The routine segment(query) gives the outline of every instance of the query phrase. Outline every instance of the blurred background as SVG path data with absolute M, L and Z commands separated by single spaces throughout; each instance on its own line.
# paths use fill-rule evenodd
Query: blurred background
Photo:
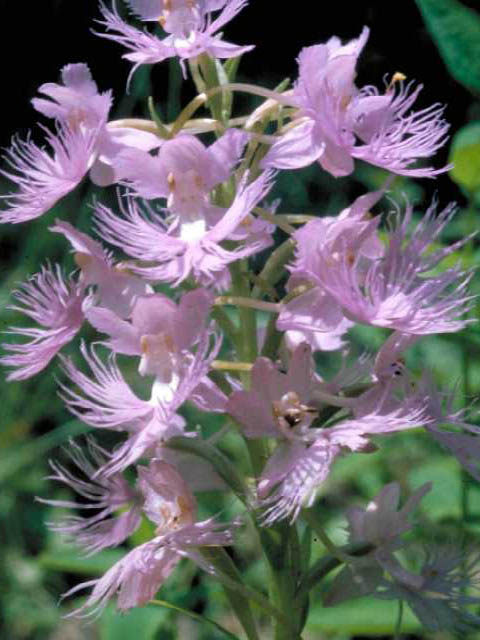
M 46 481 L 49 457 L 67 460 L 61 446 L 87 430 L 67 413 L 56 393 L 55 376 L 62 376 L 55 364 L 31 381 L 1 385 L 0 486 L 0 638 L 7 640 L 168 640 L 183 639 L 214 640 L 225 637 L 206 622 L 192 620 L 182 613 L 182 608 L 221 622 L 241 638 L 241 632 L 230 617 L 220 587 L 206 579 L 189 564 L 182 564 L 159 594 L 178 608 L 147 607 L 119 617 L 111 607 L 91 625 L 61 617 L 79 603 L 69 601 L 59 604 L 59 595 L 79 581 L 98 576 L 125 552 L 118 548 L 86 559 L 48 530 L 45 522 L 62 516 L 33 497 L 69 499 L 67 491 Z M 414 201 L 419 217 L 436 193 L 441 207 L 455 199 L 460 211 L 443 239 L 450 243 L 477 229 L 480 204 L 480 18 L 477 1 L 434 0 L 310 2 L 279 3 L 253 0 L 226 29 L 227 40 L 241 44 L 255 44 L 257 49 L 242 60 L 238 79 L 273 88 L 286 77 L 296 80 L 296 57 L 303 46 L 324 42 L 334 34 L 345 40 L 357 36 L 366 24 L 372 34 L 360 61 L 358 83 L 382 86 L 384 77 L 398 71 L 425 85 L 417 109 L 438 102 L 446 105 L 446 118 L 451 124 L 451 138 L 434 162 L 439 167 L 454 159 L 457 168 L 434 181 L 397 178 L 392 188 L 394 198 Z M 152 95 L 165 120 L 171 120 L 194 94 L 191 82 L 182 83 L 177 62 L 140 69 L 135 75 L 129 96 L 124 94 L 130 64 L 121 59 L 122 48 L 92 34 L 99 14 L 97 0 L 48 0 L 26 3 L 1 0 L 0 52 L 3 59 L 0 146 L 6 148 L 17 131 L 24 138 L 31 128 L 34 140 L 43 138 L 31 102 L 40 83 L 57 81 L 63 64 L 87 61 L 100 90 L 114 89 L 115 102 L 112 119 L 128 115 L 147 116 L 146 99 Z M 392 437 L 372 456 L 351 455 L 338 463 L 318 505 L 328 531 L 337 542 L 345 541 L 343 510 L 353 502 L 364 505 L 385 483 L 396 479 L 407 493 L 430 479 L 435 488 L 425 500 L 417 535 L 420 541 L 461 539 L 467 548 L 480 548 L 480 486 L 461 471 L 456 461 L 419 434 Z M 13 289 L 48 260 L 74 268 L 63 241 L 47 230 L 56 217 L 70 220 L 81 228 L 89 229 L 90 205 L 97 191 L 86 181 L 51 212 L 30 224 L 0 228 L 0 330 L 22 321 L 7 309 Z M 335 214 L 363 192 L 381 185 L 384 172 L 359 163 L 353 176 L 337 180 L 324 174 L 315 166 L 280 177 L 275 195 L 282 199 L 279 211 Z M 475 399 L 480 388 L 480 330 L 474 325 L 460 335 L 437 336 L 425 339 L 408 353 L 408 365 L 416 372 L 428 366 L 441 386 L 456 387 L 459 406 Z M 320 606 L 321 591 L 314 592 L 305 640 L 332 639 L 390 638 L 395 624 L 396 605 L 363 598 L 329 610 Z M 254 586 L 263 586 L 263 567 L 247 544 L 237 559 L 240 567 L 250 566 L 247 578 Z M 454 636 L 423 632 L 415 618 L 407 611 L 403 619 L 404 638 L 445 640 Z M 366 328 L 351 336 L 359 351 L 376 349 L 386 334 Z M 238 506 L 213 493 L 205 496 L 206 512 L 235 512 Z M 479 249 L 475 240 L 453 256 L 467 267 L 478 265 Z M 188 409 L 187 418 L 212 432 L 220 423 Z M 260 101 L 240 95 L 236 115 L 246 113 Z M 132 545 L 147 539 L 150 531 L 142 529 L 131 540 Z M 230 455 L 241 456 L 234 441 L 225 444 Z M 1 177 L 1 193 L 7 193 L 11 186 Z M 102 199 L 115 197 L 102 191 Z

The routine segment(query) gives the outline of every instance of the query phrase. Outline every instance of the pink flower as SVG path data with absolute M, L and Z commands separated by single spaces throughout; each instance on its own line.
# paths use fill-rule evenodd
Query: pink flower
M 266 437 L 285 438 L 306 433 L 316 415 L 316 411 L 310 411 L 309 403 L 314 389 L 319 381 L 315 374 L 310 346 L 303 342 L 293 353 L 287 373 L 283 373 L 267 358 L 258 358 L 253 366 L 251 376 L 251 391 L 236 391 L 230 396 L 225 410 L 242 425 L 242 430 L 247 438 L 259 438 Z
M 215 186 L 229 179 L 232 170 L 240 159 L 249 135 L 245 132 L 230 128 L 214 143 L 207 148 L 194 135 L 184 134 L 164 142 L 155 156 L 137 149 L 126 149 L 116 157 L 115 166 L 119 177 L 131 184 L 134 195 L 147 199 L 166 198 L 168 210 L 182 222 L 192 222 L 207 215 L 210 209 L 220 209 L 211 205 L 209 201 L 209 194 Z
M 330 395 L 333 389 L 339 391 L 351 384 L 349 376 L 338 376 L 333 382 L 325 383 L 316 376 L 310 347 L 304 342 L 293 353 L 287 373 L 280 372 L 272 362 L 265 358 L 258 358 L 253 367 L 251 391 L 234 391 L 226 405 L 226 411 L 239 422 L 247 438 L 271 437 L 278 440 L 278 445 L 259 478 L 258 488 L 259 506 L 264 510 L 263 523 L 268 524 L 283 518 L 295 519 L 302 508 L 312 505 L 321 486 L 328 476 L 333 462 L 342 451 L 370 451 L 370 437 L 433 423 L 428 408 L 429 398 L 428 389 L 423 385 L 398 398 L 395 394 L 395 377 L 388 384 L 376 384 L 363 394 L 355 398 L 335 397 Z M 333 426 L 318 428 L 315 422 L 321 410 L 330 404 L 331 399 L 338 402 L 338 408 L 343 407 L 351 410 L 352 416 L 337 421 Z
M 360 280 L 370 261 L 382 258 L 384 250 L 377 233 L 379 218 L 370 218 L 369 211 L 384 194 L 383 189 L 360 197 L 348 208 L 343 211 L 336 217 L 327 216 L 311 221 L 295 233 L 297 243 L 294 263 L 289 268 L 292 274 L 286 287 L 290 292 L 300 285 L 307 284 L 309 288 L 284 305 L 277 320 L 278 329 L 287 331 L 287 337 L 294 331 L 306 336 L 313 333 L 308 341 L 314 349 L 320 348 L 328 350 L 338 348 L 342 343 L 342 337 L 354 323 L 352 318 L 345 314 L 341 304 L 322 286 L 310 276 L 319 270 L 319 260 L 320 255 L 328 264 L 330 271 L 342 268 L 342 262 L 353 263 L 358 255 Z
M 421 577 L 404 569 L 394 554 L 398 550 L 406 545 L 402 536 L 412 528 L 410 518 L 422 499 L 431 489 L 431 483 L 424 484 L 414 492 L 403 506 L 399 510 L 400 488 L 396 482 L 385 486 L 377 496 L 365 508 L 351 507 L 347 509 L 349 541 L 353 543 L 371 545 L 372 549 L 343 568 L 333 581 L 326 596 L 326 604 L 331 606 L 345 600 L 371 594 L 381 597 L 390 584 L 384 577 L 386 571 L 393 579 L 412 588 L 420 588 L 422 584 Z
M 383 553 L 386 549 L 393 551 L 399 548 L 402 544 L 399 537 L 410 530 L 412 526 L 409 519 L 421 500 L 432 488 L 431 482 L 424 484 L 412 494 L 406 503 L 399 510 L 400 494 L 400 486 L 396 483 L 392 483 L 385 486 L 377 496 L 367 505 L 366 509 L 358 507 L 348 507 L 347 516 L 349 528 L 349 538 L 351 542 L 357 542 L 370 543 Z
M 39 91 L 51 99 L 37 98 L 33 100 L 34 107 L 45 116 L 56 119 L 56 134 L 45 129 L 47 142 L 50 150 L 38 146 L 28 138 L 25 142 L 15 138 L 4 159 L 12 169 L 1 173 L 18 185 L 18 192 L 3 196 L 9 208 L 0 213 L 0 222 L 18 223 L 27 221 L 40 216 L 54 206 L 56 202 L 76 187 L 90 169 L 92 181 L 102 186 L 116 182 L 112 162 L 117 153 L 129 145 L 148 150 L 160 145 L 159 139 L 150 133 L 123 128 L 107 128 L 107 120 L 112 100 L 110 91 L 100 94 L 87 66 L 83 64 L 69 64 L 62 69 L 62 84 L 48 83 L 41 86 Z
M 121 318 L 129 317 L 132 311 L 133 304 L 138 297 L 152 292 L 151 288 L 137 277 L 121 269 L 119 265 L 114 264 L 110 254 L 103 249 L 100 244 L 92 239 L 86 234 L 76 230 L 70 223 L 56 220 L 56 224 L 49 229 L 53 232 L 59 233 L 66 237 L 73 249 L 75 261 L 80 268 L 80 282 L 85 288 L 93 284 L 96 288 L 96 301 L 103 307 L 110 310 Z
M 268 462 L 259 480 L 258 487 L 259 506 L 264 510 L 263 522 L 266 526 L 277 520 L 288 517 L 294 520 L 302 507 L 313 504 L 318 488 L 327 476 L 333 461 L 340 451 L 340 445 L 326 433 L 309 428 L 318 414 L 318 409 L 308 404 L 320 382 L 315 373 L 310 347 L 304 342 L 294 351 L 287 373 L 281 373 L 267 358 L 258 358 L 252 370 L 252 391 L 235 391 L 228 400 L 225 410 L 240 423 L 247 438 L 274 437 L 280 442 Z
M 201 336 L 205 329 L 205 322 L 213 300 L 213 295 L 203 289 L 197 289 L 183 295 L 178 305 L 166 296 L 159 294 L 151 294 L 147 296 L 140 296 L 134 301 L 130 322 L 121 319 L 111 310 L 100 307 L 92 307 L 86 313 L 87 320 L 98 330 L 110 335 L 111 339 L 106 342 L 107 346 L 115 352 L 141 356 L 139 371 L 142 375 L 153 374 L 160 380 L 169 382 L 174 374 L 181 371 L 185 354 Z
M 66 593 L 65 597 L 87 587 L 93 586 L 92 592 L 85 603 L 74 615 L 88 611 L 86 615 L 90 615 L 101 609 L 111 597 L 118 593 L 117 604 L 118 609 L 123 610 L 146 604 L 150 601 L 182 557 L 188 557 L 210 573 L 215 573 L 214 569 L 201 555 L 197 550 L 203 546 L 223 546 L 232 544 L 232 530 L 235 525 L 223 525 L 211 519 L 196 523 L 196 501 L 190 490 L 176 470 L 165 462 L 153 459 L 148 467 L 138 467 L 138 486 L 144 498 L 143 508 L 148 518 L 157 526 L 154 538 L 130 551 L 125 557 L 114 565 L 102 578 L 81 584 Z
M 397 223 L 390 231 L 387 246 L 382 255 L 372 256 L 364 253 L 363 242 L 374 232 L 379 219 L 364 222 L 364 231 L 356 234 L 356 248 L 349 245 L 349 238 L 339 234 L 338 251 L 332 251 L 332 245 L 319 239 L 317 229 L 322 226 L 322 220 L 310 222 L 295 234 L 298 242 L 297 259 L 291 270 L 294 277 L 313 284 L 315 288 L 291 302 L 279 318 L 280 328 L 297 329 L 306 328 L 302 317 L 312 317 L 311 328 L 327 331 L 335 329 L 344 317 L 360 323 L 394 329 L 401 332 L 415 335 L 458 331 L 470 321 L 461 318 L 471 306 L 472 297 L 467 294 L 466 289 L 471 276 L 455 266 L 431 277 L 427 274 L 466 241 L 428 253 L 431 244 L 439 235 L 455 212 L 454 206 L 450 205 L 437 215 L 434 203 L 409 237 L 408 230 L 412 217 L 412 208 L 409 204 L 401 221 L 397 210 Z M 329 305 L 322 305 L 319 298 L 332 301 Z M 311 306 L 314 295 L 318 299 L 317 306 Z
M 437 170 L 431 167 L 419 168 L 411 167 L 418 159 L 432 156 L 445 142 L 449 125 L 442 119 L 443 107 L 435 105 L 416 112 L 410 110 L 423 86 L 411 90 L 411 84 L 404 88 L 402 77 L 399 91 L 395 89 L 396 77 L 383 95 L 370 85 L 359 89 L 354 84 L 357 60 L 369 36 L 369 29 L 365 27 L 360 36 L 344 45 L 334 36 L 325 44 L 304 48 L 299 55 L 299 76 L 291 101 L 298 108 L 297 123 L 273 145 L 263 162 L 263 166 L 290 169 L 304 167 L 317 160 L 324 169 L 336 177 L 348 175 L 354 170 L 354 159 L 357 158 L 399 174 L 420 177 L 432 177 L 450 168 L 446 167 Z
M 106 477 L 98 470 L 109 460 L 109 454 L 91 438 L 87 440 L 88 456 L 77 443 L 70 441 L 67 453 L 82 475 L 78 476 L 56 463 L 49 461 L 54 474 L 47 478 L 63 483 L 90 502 L 80 503 L 62 500 L 39 500 L 55 507 L 72 508 L 89 512 L 94 508 L 98 512 L 89 517 L 70 516 L 58 523 L 51 523 L 49 528 L 66 536 L 73 542 L 85 548 L 90 555 L 108 547 L 118 546 L 137 529 L 141 521 L 142 496 L 139 491 L 132 489 L 123 476 L 119 473 Z M 122 509 L 122 514 L 117 512 Z
M 25 141 L 14 139 L 11 147 L 7 152 L 5 159 L 12 171 L 1 170 L 1 174 L 18 184 L 18 192 L 3 196 L 9 208 L 0 213 L 0 223 L 18 223 L 27 221 L 43 215 L 60 199 L 75 188 L 81 181 L 88 170 L 98 131 L 94 130 L 70 130 L 66 125 L 57 125 L 57 136 L 46 130 L 47 141 L 53 153 L 51 154 L 45 149 L 38 146 L 29 139 Z
M 11 305 L 11 309 L 22 313 L 36 322 L 40 327 L 12 327 L 8 332 L 31 339 L 24 343 L 2 344 L 3 348 L 12 354 L 3 356 L 0 361 L 4 366 L 13 367 L 13 371 L 8 374 L 7 380 L 21 380 L 31 377 L 46 367 L 64 345 L 70 342 L 80 329 L 84 319 L 82 308 L 85 298 L 81 285 L 71 278 L 65 281 L 60 268 L 57 264 L 54 270 L 50 265 L 45 267 L 13 294 L 19 305 Z
M 420 574 L 415 581 L 409 580 L 410 573 L 405 580 L 400 576 L 391 576 L 395 579 L 391 583 L 384 582 L 382 591 L 377 595 L 383 599 L 403 600 L 407 603 L 418 619 L 429 630 L 435 632 L 449 629 L 464 636 L 477 628 L 480 623 L 480 617 L 467 609 L 467 605 L 479 605 L 479 598 L 474 594 L 479 588 L 479 551 L 468 552 L 453 544 L 430 544 L 424 550 L 424 559 Z
M 196 57 L 203 53 L 218 58 L 227 58 L 236 57 L 251 50 L 254 46 L 238 46 L 224 41 L 217 32 L 243 9 L 247 0 L 227 0 L 220 2 L 185 3 L 176 1 L 171 3 L 157 2 L 145 2 L 145 0 L 128 0 L 131 10 L 144 21 L 159 21 L 165 30 L 171 34 L 162 40 L 144 30 L 140 30 L 125 23 L 118 14 L 115 1 L 111 12 L 105 5 L 101 4 L 102 19 L 98 22 L 110 32 L 96 34 L 125 46 L 128 51 L 123 57 L 134 63 L 133 71 L 142 64 L 153 64 L 178 55 L 183 68 L 185 60 Z M 209 13 L 221 8 L 221 12 L 216 19 L 212 20 Z
M 125 206 L 121 205 L 122 217 L 117 216 L 105 206 L 99 204 L 96 209 L 96 222 L 99 233 L 104 240 L 120 248 L 132 257 L 142 261 L 155 262 L 154 266 L 128 265 L 131 271 L 149 280 L 168 282 L 177 285 L 191 275 L 202 285 L 218 283 L 218 278 L 224 279 L 225 268 L 230 263 L 257 253 L 272 243 L 271 233 L 264 229 L 245 235 L 234 249 L 224 249 L 220 243 L 226 240 L 235 238 L 239 225 L 248 217 L 253 208 L 265 197 L 271 187 L 271 173 L 267 172 L 248 185 L 244 181 L 239 187 L 233 203 L 221 218 L 210 225 L 206 219 L 200 219 L 188 224 L 173 223 L 169 227 L 163 217 L 152 207 L 145 206 L 143 211 L 133 198 L 127 197 Z
M 81 351 L 91 370 L 91 375 L 86 375 L 77 369 L 70 359 L 64 358 L 63 362 L 65 371 L 70 380 L 79 387 L 80 392 L 75 391 L 66 385 L 61 383 L 62 396 L 71 412 L 85 422 L 97 428 L 104 428 L 127 432 L 131 434 L 124 444 L 117 448 L 104 470 L 108 476 L 122 470 L 133 463 L 152 447 L 160 445 L 172 436 L 184 434 L 185 420 L 175 412 L 191 395 L 207 374 L 211 363 L 217 356 L 221 341 L 218 337 L 210 350 L 210 333 L 206 330 L 202 335 L 195 354 L 185 358 L 180 371 L 175 371 L 168 383 L 159 378 L 153 383 L 150 400 L 142 400 L 132 391 L 123 377 L 113 355 L 105 365 L 94 350 L 89 353 L 85 346 L 81 345 Z
M 53 119 L 72 130 L 95 131 L 95 147 L 89 160 L 90 178 L 96 185 L 103 186 L 116 182 L 117 178 L 113 165 L 117 155 L 126 148 L 136 148 L 148 151 L 161 145 L 161 140 L 152 133 L 107 123 L 112 101 L 111 91 L 100 94 L 87 65 L 80 63 L 65 66 L 62 70 L 62 84 L 48 83 L 41 86 L 39 91 L 51 99 L 37 98 L 32 101 L 35 109 L 44 115 Z

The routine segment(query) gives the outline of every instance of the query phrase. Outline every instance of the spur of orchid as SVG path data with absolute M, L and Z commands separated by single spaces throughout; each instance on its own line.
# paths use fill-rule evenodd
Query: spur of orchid
M 410 372 L 408 349 L 433 334 L 458 332 L 467 326 L 474 299 L 468 286 L 473 274 L 447 259 L 471 238 L 443 247 L 438 238 L 455 214 L 455 206 L 432 203 L 421 216 L 406 198 L 396 201 L 387 194 L 396 175 L 431 179 L 451 167 L 437 167 L 432 157 L 448 138 L 442 106 L 416 107 L 422 87 L 395 72 L 381 87 L 355 85 L 357 60 L 368 43 L 369 28 L 347 43 L 336 37 L 299 51 L 296 81 L 276 89 L 235 82 L 239 58 L 254 48 L 226 41 L 221 31 L 246 4 L 246 0 L 121 0 L 101 3 L 96 35 L 122 45 L 133 69 L 178 57 L 185 82 L 193 82 L 198 95 L 170 122 L 164 122 L 150 102 L 151 119 L 111 119 L 113 93 L 99 88 L 85 62 L 63 66 L 59 81 L 41 85 L 32 107 L 52 124 L 39 124 L 47 144 L 14 137 L 1 172 L 15 184 L 1 202 L 0 222 L 22 224 L 44 215 L 58 245 L 72 252 L 68 269 L 47 261 L 13 293 L 12 309 L 29 318 L 27 324 L 11 327 L 1 360 L 11 383 L 55 372 L 60 396 L 88 435 L 68 444 L 66 462 L 51 461 L 52 480 L 79 494 L 80 500 L 45 500 L 67 514 L 52 521 L 51 528 L 91 555 L 122 544 L 126 554 L 101 577 L 78 584 L 64 595 L 87 594 L 69 615 L 91 617 L 112 600 L 121 612 L 151 602 L 180 562 L 192 562 L 222 586 L 247 639 L 258 640 L 270 623 L 275 640 L 300 639 L 307 623 L 311 589 L 321 584 L 324 607 L 362 596 L 405 602 L 427 629 L 464 632 L 479 625 L 480 619 L 470 608 L 480 601 L 470 592 L 479 582 L 478 556 L 453 545 L 418 549 L 407 534 L 413 527 L 412 515 L 433 484 L 420 485 L 406 498 L 397 482 L 389 482 L 366 506 L 350 505 L 345 512 L 348 541 L 335 545 L 323 526 L 321 503 L 329 491 L 331 474 L 340 459 L 373 454 L 393 434 L 409 430 L 414 440 L 422 429 L 479 481 L 480 431 L 467 411 L 456 410 L 453 391 L 438 388 L 430 371 Z M 386 170 L 386 180 L 378 190 L 360 195 L 342 211 L 325 211 L 321 203 L 311 203 L 317 215 L 285 214 L 273 193 L 278 174 L 310 165 L 335 177 L 350 175 L 359 160 Z M 69 219 L 52 219 L 47 212 L 86 179 L 98 187 L 87 225 L 77 229 L 75 212 Z M 269 578 L 266 590 L 252 586 L 235 563 L 248 536 L 263 559 Z M 383 341 L 377 351 L 355 351 L 350 339 L 360 325 L 381 328 Z M 236 518 L 209 510 L 207 491 L 221 492 L 235 504 Z M 235 93 L 247 92 L 263 99 L 251 114 L 233 114 Z M 323 555 L 311 560 L 312 535 L 325 547 Z M 128 542 L 140 527 L 151 534 L 139 545 Z M 230 442 L 241 442 L 241 456 L 231 454 Z

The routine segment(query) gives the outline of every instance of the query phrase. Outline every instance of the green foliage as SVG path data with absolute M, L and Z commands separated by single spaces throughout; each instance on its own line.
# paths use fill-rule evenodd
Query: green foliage
M 458 82 L 474 93 L 480 93 L 480 15 L 475 11 L 464 6 L 457 0 L 416 0 L 430 34 L 435 42 L 450 73 Z
M 337 639 L 341 633 L 350 638 L 354 635 L 365 634 L 370 636 L 394 633 L 394 629 L 398 606 L 396 602 L 381 601 L 370 598 L 362 598 L 340 604 L 330 608 L 325 608 L 318 606 L 314 609 L 309 619 L 309 627 L 313 632 L 331 634 Z M 403 615 L 402 633 L 415 633 L 422 629 L 415 616 L 407 609 Z
M 100 635 L 98 640 L 132 640 L 136 638 L 143 640 L 156 640 L 159 629 L 165 622 L 168 616 L 166 611 L 160 607 L 152 605 L 139 609 L 134 609 L 121 616 L 115 611 L 115 607 L 111 605 L 106 608 L 99 626 Z
M 450 173 L 451 178 L 470 196 L 475 196 L 476 192 L 480 192 L 480 121 L 467 124 L 455 134 L 450 150 L 450 155 L 449 160 L 454 165 Z

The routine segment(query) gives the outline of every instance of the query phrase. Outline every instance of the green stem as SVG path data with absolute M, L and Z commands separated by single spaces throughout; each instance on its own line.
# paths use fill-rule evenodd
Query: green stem
M 286 234 L 291 235 L 295 233 L 296 229 L 287 222 L 282 219 L 281 217 L 266 210 L 261 207 L 255 207 L 253 211 L 260 217 L 271 223 L 275 225 L 286 233 Z
M 403 601 L 399 599 L 398 608 L 398 612 L 394 633 L 394 640 L 401 640 L 401 631 L 403 619 L 403 608 L 404 610 Z
M 260 278 L 270 286 L 273 286 L 279 282 L 283 275 L 285 266 L 293 256 L 294 250 L 296 243 L 292 238 L 289 238 L 274 251 L 273 251 L 259 275 Z M 252 296 L 257 298 L 261 296 L 261 289 L 258 287 L 254 287 Z
M 218 360 L 214 360 L 211 364 L 211 367 L 216 370 L 225 371 L 250 372 L 253 366 L 253 363 L 240 362 L 236 361 L 234 362 Z
M 297 591 L 296 598 L 304 597 L 320 582 L 332 571 L 344 563 L 337 557 L 327 555 L 318 560 L 310 569 L 301 582 Z M 368 554 L 374 549 L 373 545 L 362 543 L 353 543 L 355 544 L 346 545 L 341 548 L 342 553 L 349 557 L 360 557 Z
M 275 313 L 279 313 L 281 309 L 281 305 L 277 303 L 259 301 L 251 298 L 238 296 L 218 296 L 214 302 L 215 306 L 219 306 L 228 305 L 265 311 Z
M 247 362 L 254 362 L 257 356 L 257 331 L 255 310 L 250 308 L 240 307 L 238 311 L 240 320 L 240 339 L 237 343 L 237 351 L 238 357 Z M 246 439 L 246 444 L 249 454 L 254 475 L 258 478 L 260 475 L 267 457 L 266 444 L 261 440 Z M 243 298 L 250 298 L 250 288 L 248 280 L 244 276 L 243 271 L 246 261 L 239 261 L 234 263 L 230 267 L 232 282 L 232 290 L 233 294 Z M 249 389 L 250 385 L 250 372 L 245 372 L 241 374 L 241 379 L 245 389 Z
M 267 357 L 274 360 L 280 346 L 283 336 L 283 332 L 278 331 L 276 327 L 277 318 L 275 315 L 271 315 L 267 324 L 264 342 L 261 353 L 262 356 Z
M 159 136 L 164 139 L 171 139 L 171 132 L 166 126 L 161 119 L 155 107 L 153 98 L 151 95 L 148 99 L 148 109 L 153 121 L 154 121 L 158 131 Z
M 239 331 L 226 312 L 220 307 L 212 307 L 211 312 L 212 316 L 219 326 L 225 333 L 235 347 L 238 343 L 240 337 Z
M 245 631 L 248 640 L 260 640 L 257 630 L 255 620 L 252 612 L 250 608 L 249 600 L 253 598 L 249 588 L 244 584 L 241 576 L 235 564 L 222 547 L 205 547 L 199 552 L 215 570 L 215 576 L 219 579 L 222 584 L 224 592 L 229 602 L 231 607 Z
M 349 561 L 349 557 L 339 548 L 332 542 L 319 521 L 317 513 L 312 509 L 304 509 L 302 512 L 302 517 L 309 525 L 313 530 L 329 553 L 340 561 L 345 563 Z
M 240 354 L 243 360 L 249 362 L 253 362 L 257 356 L 257 339 L 256 316 L 254 309 L 244 306 L 239 307 L 240 327 L 240 332 L 242 337 L 241 350 Z M 231 264 L 232 288 L 234 295 L 231 299 L 239 298 L 244 299 L 250 299 L 250 288 L 247 280 L 244 276 L 243 272 L 246 265 L 245 261 L 242 260 Z
M 291 624 L 289 618 L 280 610 L 276 607 L 262 594 L 258 591 L 247 585 L 243 582 L 239 573 L 231 559 L 223 548 L 215 547 L 204 547 L 201 553 L 215 568 L 215 576 L 225 585 L 227 589 L 236 593 L 260 607 L 266 614 L 280 622 L 285 627 L 291 630 Z M 290 640 L 296 639 L 296 635 L 290 635 Z
M 300 634 L 300 625 L 303 618 L 303 606 L 299 605 L 300 601 L 295 599 L 295 595 L 300 575 L 301 563 L 296 525 L 291 525 L 286 522 L 279 522 L 273 526 L 260 531 L 262 546 L 270 568 L 270 598 L 278 610 L 289 612 L 290 622 L 289 628 L 277 621 L 274 626 L 274 640 L 289 640 L 293 637 L 298 638 Z
M 208 97 L 207 105 L 214 119 L 223 122 L 224 120 L 223 103 L 224 97 L 222 93 L 222 88 L 215 60 L 206 54 L 202 54 L 198 57 L 198 61 L 207 90 L 206 93 Z M 227 93 L 232 93 L 227 89 Z
M 205 104 L 206 100 L 206 94 L 199 94 L 184 108 L 176 119 L 173 123 L 171 127 L 171 137 L 173 137 L 182 130 L 187 121 L 189 121 L 191 117 L 199 108 Z

